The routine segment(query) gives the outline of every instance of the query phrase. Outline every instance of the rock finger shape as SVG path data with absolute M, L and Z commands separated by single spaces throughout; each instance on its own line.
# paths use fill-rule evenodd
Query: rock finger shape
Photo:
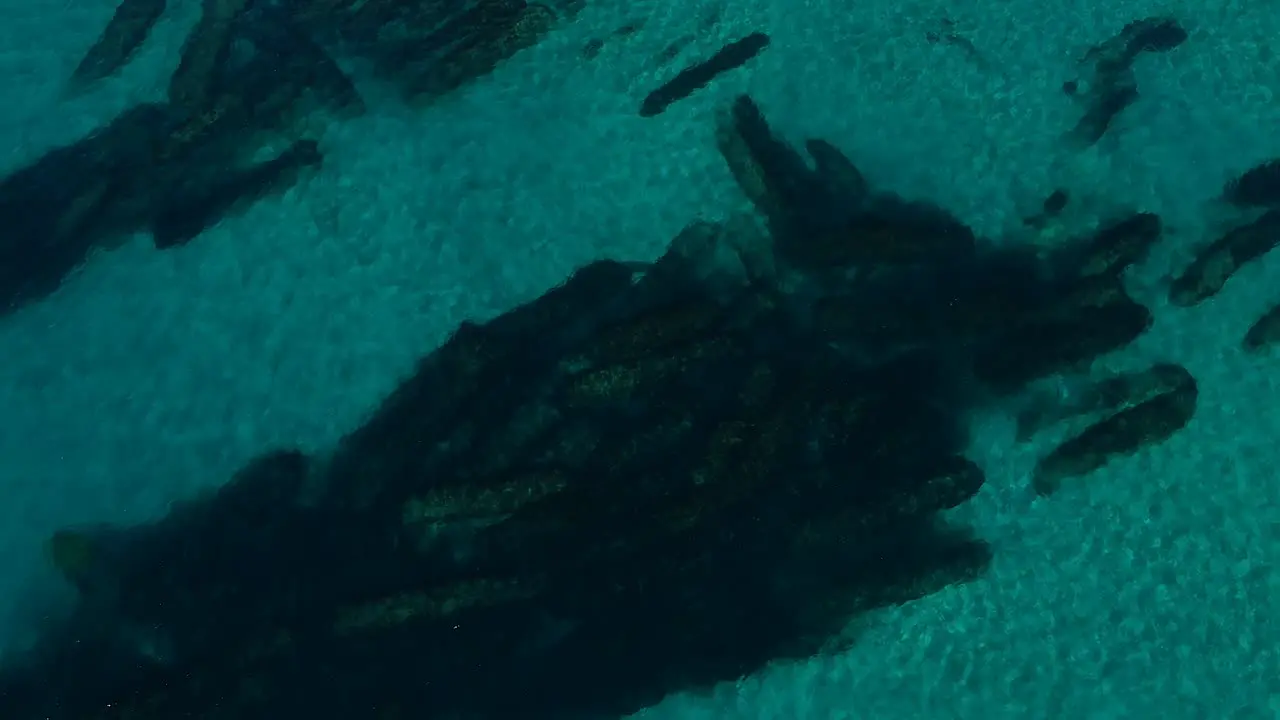
M 1033 478 L 1033 486 L 1038 495 L 1045 496 L 1055 493 L 1067 479 L 1087 474 L 1102 467 L 1114 457 L 1132 454 L 1142 448 L 1165 440 L 1187 425 L 1196 410 L 1198 393 L 1196 381 L 1185 369 L 1179 367 L 1181 378 L 1176 384 L 1164 387 L 1163 391 L 1128 407 L 1098 422 L 1061 444 L 1038 463 Z
M 116 10 L 109 24 L 75 69 L 71 78 L 71 90 L 79 89 L 115 74 L 127 64 L 146 39 L 166 8 L 166 0 L 123 0 Z
M 1280 243 L 1280 211 L 1273 210 L 1267 212 L 1255 221 L 1232 230 L 1209 245 L 1197 255 L 1189 267 L 1171 283 L 1169 298 L 1177 306 L 1192 306 L 1212 297 L 1221 291 L 1231 277 L 1243 266 L 1260 258 Z

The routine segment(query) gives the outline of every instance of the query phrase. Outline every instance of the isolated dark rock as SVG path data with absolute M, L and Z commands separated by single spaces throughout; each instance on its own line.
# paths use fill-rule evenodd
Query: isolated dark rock
M 1188 38 L 1188 34 L 1175 19 L 1167 17 L 1152 17 L 1128 23 L 1117 35 L 1090 49 L 1080 61 L 1081 77 L 1063 84 L 1067 94 L 1080 100 L 1085 104 L 1085 111 L 1081 119 L 1068 135 L 1068 139 L 1082 147 L 1092 146 L 1105 135 L 1123 111 L 1139 99 L 1139 93 L 1132 67 L 1143 52 L 1168 52 L 1178 47 Z
M 1058 392 L 1035 396 L 1017 415 L 1017 438 L 1024 442 L 1049 426 L 1072 418 L 1111 414 L 1136 406 L 1165 393 L 1174 392 L 1186 384 L 1187 371 L 1180 366 L 1164 363 L 1141 370 L 1099 377 L 1082 376 L 1063 379 Z
M 1259 259 L 1280 243 L 1280 209 L 1267 212 L 1255 220 L 1231 230 L 1201 250 L 1186 269 L 1172 281 L 1169 292 L 1170 302 L 1180 306 L 1192 306 L 1210 298 L 1219 293 L 1234 274 L 1244 266 Z
M 275 44 L 266 50 L 284 65 L 309 65 L 331 82 L 342 74 L 326 47 L 373 69 L 377 76 L 399 88 L 406 97 L 416 102 L 430 101 L 492 71 L 499 64 L 540 39 L 564 15 L 581 9 L 569 2 L 557 9 L 523 0 L 450 0 L 428 3 L 408 3 L 385 0 L 352 3 L 347 0 L 204 0 L 200 19 L 186 41 L 179 66 L 170 83 L 169 101 L 188 110 L 210 107 L 215 95 L 234 90 L 219 83 L 235 84 L 238 74 L 226 70 L 237 40 L 259 41 L 264 37 L 289 38 L 289 42 Z M 111 23 L 77 68 L 72 80 L 73 88 L 82 88 L 120 70 L 143 44 L 165 8 L 165 0 L 122 0 Z
M 1269 160 L 1251 168 L 1238 177 L 1228 182 L 1223 193 L 1224 199 L 1233 204 L 1246 207 L 1273 207 L 1280 204 L 1280 160 Z
M 1116 275 L 1146 258 L 1152 246 L 1160 240 L 1163 230 L 1161 219 L 1153 213 L 1135 213 L 1121 219 L 1105 224 L 1089 237 L 1081 241 L 1070 243 L 1058 251 L 1055 263 L 1066 271 L 1085 277 Z
M 769 36 L 761 32 L 756 32 L 726 45 L 706 60 L 690 65 L 647 95 L 641 106 L 640 113 L 641 117 L 652 117 L 662 113 L 672 104 L 689 96 L 712 82 L 718 76 L 742 66 L 765 49 L 770 42 Z
M 117 8 L 107 26 L 76 67 L 71 78 L 71 88 L 77 90 L 116 74 L 127 64 L 145 41 L 167 7 L 167 0 L 124 0 Z
M 418 103 L 429 102 L 491 72 L 502 62 L 539 41 L 558 21 L 556 13 L 547 5 L 519 0 L 478 0 L 439 23 L 429 16 L 419 17 L 412 14 L 398 20 L 394 14 L 383 19 L 386 23 L 407 22 L 408 34 L 386 33 L 372 44 L 362 46 L 362 53 L 371 59 L 378 74 L 394 82 L 408 99 Z M 342 23 L 342 15 L 324 19 L 328 23 Z
M 1066 207 L 1070 199 L 1069 193 L 1062 189 L 1056 189 L 1043 201 L 1041 210 L 1036 214 L 1026 217 L 1023 221 L 1024 225 L 1034 229 L 1041 229 L 1050 221 L 1059 216 Z
M 1280 338 L 1280 305 L 1276 305 L 1266 312 L 1253 323 L 1243 339 L 1242 345 L 1245 350 L 1250 352 L 1259 353 L 1273 346 Z
M 69 529 L 51 542 L 56 565 L 83 593 L 79 608 L 22 663 L 0 670 L 0 717 L 167 720 L 180 717 L 360 717 L 374 706 L 392 716 L 544 719 L 626 714 L 675 692 L 737 678 L 779 658 L 805 657 L 840 646 L 851 618 L 980 576 L 992 558 L 987 544 L 939 516 L 982 491 L 985 473 L 962 453 L 974 404 L 1123 347 L 1146 328 L 1151 314 L 1126 294 L 1118 276 L 1158 235 L 1158 222 L 1140 217 L 1062 256 L 987 243 L 950 213 L 876 190 L 852 160 L 828 142 L 808 141 L 811 163 L 776 136 L 753 101 L 742 97 L 720 130 L 726 161 L 771 231 L 764 237 L 750 219 L 688 225 L 655 263 L 597 260 L 534 300 L 484 323 L 464 323 L 442 347 L 426 356 L 364 423 L 319 457 L 287 450 L 259 457 L 216 493 L 174 507 L 164 519 L 137 527 Z M 1093 405 L 1114 414 L 1046 459 L 1037 483 L 1044 489 L 1171 430 L 1170 418 L 1187 407 L 1188 388 Z M 160 133 L 159 167 L 187 169 L 205 152 L 240 148 L 246 137 L 209 120 L 178 117 L 186 132 Z M 288 83 L 241 84 L 227 107 L 234 114 L 277 96 Z M 209 175 L 192 197 L 220 209 L 218 176 Z M 153 225 L 183 203 L 136 204 Z M 175 239 L 205 222 L 197 211 L 174 219 Z M 288 166 L 309 164 L 316 147 L 297 139 Z
M 323 159 L 315 141 L 301 140 L 272 158 L 243 169 L 230 172 L 219 179 L 199 186 L 171 188 L 150 224 L 155 247 L 165 249 L 185 244 L 225 216 L 269 194 L 287 189 L 298 181 L 302 171 L 318 167 Z
M 1102 467 L 1113 458 L 1133 453 L 1147 446 L 1164 441 L 1189 423 L 1195 412 L 1198 395 L 1196 380 L 1186 370 L 1177 366 L 1163 366 L 1159 372 L 1164 376 L 1154 385 L 1145 382 L 1133 384 L 1134 397 L 1123 404 L 1123 409 L 1097 422 L 1064 442 L 1043 458 L 1036 467 L 1032 484 L 1038 494 L 1049 495 L 1057 491 L 1066 480 L 1089 473 Z

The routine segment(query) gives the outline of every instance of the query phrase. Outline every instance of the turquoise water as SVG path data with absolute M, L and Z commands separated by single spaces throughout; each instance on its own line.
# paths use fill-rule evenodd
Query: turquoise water
M 639 718 L 1280 718 L 1280 498 L 1272 440 L 1280 430 L 1280 356 L 1244 354 L 1238 339 L 1280 297 L 1280 255 L 1241 270 L 1218 297 L 1188 310 L 1168 306 L 1166 280 L 1236 217 L 1215 200 L 1226 180 L 1280 151 L 1280 76 L 1270 48 L 1280 14 L 1263 2 L 1016 3 L 876 2 L 592 3 L 533 47 L 431 107 L 408 109 L 375 84 L 368 88 L 369 115 L 324 126 L 325 168 L 293 189 L 223 221 L 181 250 L 157 253 L 142 235 L 94 256 L 55 293 L 0 320 L 0 653 L 31 642 L 41 618 L 73 601 L 41 550 L 52 531 L 85 522 L 138 523 L 221 484 L 251 457 L 278 445 L 324 454 L 463 320 L 489 318 L 537 296 L 583 264 L 599 258 L 650 260 L 692 219 L 722 220 L 749 208 L 715 148 L 714 117 L 731 98 L 748 91 L 788 140 L 822 137 L 844 149 L 876 186 L 940 204 L 989 239 L 1049 247 L 1128 210 L 1157 212 L 1167 224 L 1166 238 L 1126 280 L 1132 294 L 1156 313 L 1154 329 L 1098 367 L 1119 370 L 1167 360 L 1187 366 L 1199 381 L 1200 403 L 1194 421 L 1168 441 L 1119 459 L 1048 498 L 1036 498 L 1028 482 L 1035 460 L 1066 435 L 1065 428 L 1019 445 L 1007 407 L 976 414 L 971 455 L 989 474 L 981 494 L 951 514 L 995 547 L 993 567 L 978 580 L 854 621 L 851 648 L 832 657 L 780 664 L 704 692 L 675 694 Z M 137 102 L 160 98 L 199 3 L 177 2 L 124 73 L 73 99 L 61 98 L 60 84 L 112 14 L 111 2 L 16 4 L 0 8 L 0 80 L 10 88 L 0 115 L 0 168 L 16 168 L 84 135 Z M 1180 19 L 1191 38 L 1171 53 L 1148 53 L 1134 64 L 1140 98 L 1091 149 L 1063 141 L 1082 109 L 1062 91 L 1084 53 L 1134 19 L 1167 13 Z M 681 66 L 755 30 L 773 38 L 761 56 L 652 119 L 637 115 L 643 97 Z M 1039 231 L 1021 222 L 1058 186 L 1073 197 L 1063 216 Z M 592 60 L 583 59 L 585 44 L 641 20 L 638 31 L 610 38 Z M 657 57 L 685 36 L 692 38 L 669 64 Z M 930 43 L 939 31 L 963 40 Z

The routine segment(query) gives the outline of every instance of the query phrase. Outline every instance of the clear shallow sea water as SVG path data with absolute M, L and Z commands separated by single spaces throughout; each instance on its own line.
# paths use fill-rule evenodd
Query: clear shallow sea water
M 943 205 L 986 237 L 1031 241 L 1019 222 L 1053 187 L 1071 188 L 1066 228 L 1086 229 L 1119 210 L 1148 210 L 1165 218 L 1169 237 L 1129 280 L 1134 295 L 1156 311 L 1156 328 L 1107 364 L 1126 368 L 1161 359 L 1185 364 L 1200 383 L 1200 406 L 1193 423 L 1166 443 L 1111 464 L 1049 499 L 1035 499 L 1027 478 L 1041 447 L 1014 446 L 1011 420 L 996 410 L 975 420 L 973 455 L 990 474 L 982 494 L 955 514 L 996 545 L 996 563 L 984 578 L 859 621 L 857 644 L 837 657 L 776 666 L 713 692 L 675 696 L 639 715 L 646 718 L 1275 718 L 1280 709 L 1280 492 L 1274 439 L 1280 435 L 1280 355 L 1245 356 L 1238 340 L 1257 315 L 1280 299 L 1280 258 L 1242 270 L 1219 297 L 1187 311 L 1165 306 L 1161 282 L 1222 227 L 1221 209 L 1212 201 L 1227 178 L 1280 151 L 1280 73 L 1270 46 L 1280 29 L 1280 13 L 1263 2 L 1001 3 L 751 0 L 726 6 L 651 1 L 639 4 L 592 2 L 575 20 L 445 102 L 416 112 L 385 103 L 368 116 L 328 130 L 329 161 L 319 176 L 216 227 L 181 251 L 157 254 L 143 237 L 95 258 L 55 295 L 0 321 L 0 648 L 29 640 L 32 609 L 67 599 L 40 551 L 45 537 L 69 523 L 140 521 L 223 481 L 253 455 L 282 443 L 320 452 L 358 424 L 409 369 L 464 319 L 485 319 L 534 297 L 586 262 L 603 257 L 652 259 L 691 218 L 719 219 L 746 207 L 713 145 L 712 117 L 733 95 L 749 91 L 788 138 L 823 137 L 845 149 L 877 185 Z M 122 76 L 75 100 L 60 100 L 57 87 L 112 13 L 111 2 L 0 6 L 0 168 L 13 168 L 87 132 L 132 103 L 158 97 L 199 3 L 181 2 Z M 1135 18 L 1176 15 L 1192 35 L 1175 53 L 1144 57 L 1136 67 L 1142 98 L 1097 147 L 1080 153 L 1061 142 L 1079 110 L 1060 90 L 1082 53 Z M 653 119 L 634 112 L 658 76 L 653 58 L 678 36 L 697 35 L 687 53 L 705 54 L 754 29 L 769 32 L 773 45 L 751 64 Z M 582 44 L 636 18 L 645 26 L 583 63 Z M 924 38 L 946 16 L 981 55 Z

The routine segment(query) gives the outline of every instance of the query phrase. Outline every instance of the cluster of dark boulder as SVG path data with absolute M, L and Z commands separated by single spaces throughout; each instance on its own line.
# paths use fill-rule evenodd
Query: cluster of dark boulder
M 367 111 L 361 93 L 326 48 L 332 47 L 370 62 L 376 73 L 417 103 L 437 98 L 494 69 L 499 62 L 542 37 L 557 17 L 548 7 L 517 0 L 481 0 L 471 3 L 348 2 L 323 0 L 205 0 L 200 18 L 186 40 L 164 101 L 133 107 L 81 141 L 53 150 L 0 181 L 0 314 L 49 294 L 96 250 L 109 249 L 140 231 L 151 234 L 158 249 L 184 245 L 221 219 L 269 194 L 283 192 L 324 161 L 318 135 L 326 118 L 351 118 Z M 78 93 L 118 72 L 134 56 L 166 9 L 166 0 L 124 0 L 100 37 L 74 71 L 67 90 Z
M 515 0 L 442 0 L 410 3 L 393 0 L 202 0 L 202 16 L 187 46 L 203 44 L 208 52 L 202 61 L 206 71 L 228 59 L 228 47 L 216 40 L 219 35 L 250 36 L 261 33 L 273 38 L 266 52 L 290 55 L 298 42 L 311 46 L 309 53 L 322 45 L 369 64 L 378 76 L 398 88 L 406 97 L 424 100 L 439 96 L 493 70 L 499 63 L 539 40 L 563 16 L 571 15 L 581 8 L 577 3 L 544 4 Z M 167 0 L 122 0 L 106 29 L 74 71 L 71 85 L 76 88 L 113 75 L 129 62 L 167 9 Z M 311 59 L 330 65 L 318 56 Z
M 363 717 L 522 718 L 592 717 L 633 711 L 676 690 L 738 677 L 771 661 L 839 648 L 852 617 L 977 577 L 991 559 L 987 544 L 939 516 L 980 491 L 985 473 L 963 454 L 970 409 L 1127 344 L 1147 329 L 1151 314 L 1125 292 L 1119 275 L 1160 237 L 1158 217 L 1135 214 L 1049 256 L 988 243 L 942 209 L 877 191 L 835 145 L 811 139 L 804 155 L 777 137 L 752 99 L 742 96 L 720 120 L 717 136 L 726 162 L 763 219 L 690 224 L 656 263 L 596 261 L 535 301 L 482 324 L 465 324 L 327 457 L 281 449 L 254 460 L 213 497 L 196 500 L 141 528 L 71 528 L 50 539 L 50 554 L 82 596 L 75 612 L 20 662 L 0 673 L 0 713 L 7 718 L 265 718 L 307 713 Z M 1084 416 L 1093 423 L 1046 457 L 1034 484 L 1042 492 L 1171 433 L 1190 419 L 1196 382 L 1180 367 L 1162 364 L 1145 373 L 1100 381 L 1095 397 L 1024 419 L 1031 430 L 1059 417 Z
M 1280 243 L 1280 159 L 1268 159 L 1227 183 L 1220 201 L 1241 211 L 1240 223 L 1200 249 L 1191 263 L 1169 285 L 1169 300 L 1174 306 L 1192 307 L 1218 294 L 1237 271 L 1264 256 Z M 1129 23 L 1115 36 L 1091 48 L 1079 62 L 1081 76 L 1063 83 L 1064 92 L 1084 103 L 1085 112 L 1077 125 L 1068 134 L 1068 139 L 1085 146 L 1096 144 L 1112 127 L 1119 115 L 1140 98 L 1132 66 L 1146 53 L 1168 53 L 1182 46 L 1190 35 L 1175 18 L 1156 15 Z M 1243 338 L 1243 348 L 1252 352 L 1264 350 L 1280 339 L 1280 304 L 1259 318 Z M 1028 226 L 1039 227 L 1051 220 L 1066 204 L 1069 196 L 1060 191 L 1046 201 L 1045 212 L 1028 219 Z
M 1184 307 L 1198 304 L 1220 293 L 1237 271 L 1259 260 L 1280 244 L 1280 160 L 1272 159 L 1255 166 L 1228 183 L 1223 192 L 1223 201 L 1246 212 L 1245 220 L 1199 250 L 1188 267 L 1173 280 L 1170 289 L 1170 302 Z M 1262 352 L 1280 340 L 1280 303 L 1263 314 L 1247 332 L 1243 340 L 1243 347 L 1249 352 Z
M 304 717 L 497 719 L 582 718 L 629 713 L 675 691 L 733 679 L 774 661 L 838 649 L 858 615 L 980 577 L 992 548 L 944 515 L 982 490 L 985 472 L 964 455 L 972 411 L 1018 398 L 1045 378 L 1072 376 L 1070 396 L 1035 394 L 1017 415 L 1019 442 L 1066 423 L 1073 431 L 1042 457 L 1029 483 L 1041 496 L 1180 430 L 1196 413 L 1197 382 L 1184 367 L 1166 362 L 1113 375 L 1090 375 L 1092 360 L 1126 347 L 1150 328 L 1153 314 L 1126 291 L 1122 275 L 1161 239 L 1164 224 L 1154 213 L 1134 212 L 1053 250 L 988 241 L 941 207 L 877 189 L 838 147 L 818 138 L 796 147 L 780 138 L 751 97 L 741 96 L 716 121 L 717 146 L 755 214 L 688 225 L 656 262 L 598 260 L 537 299 L 485 323 L 466 323 L 418 366 L 363 424 L 322 457 L 284 448 L 254 459 L 215 494 L 177 506 L 163 519 L 140 526 L 68 528 L 49 539 L 50 559 L 79 593 L 79 602 L 31 651 L 0 669 L 0 716 L 13 720 L 147 720 Z M 162 247 L 187 241 L 226 209 L 320 160 L 315 142 L 297 136 L 293 119 L 316 102 L 341 112 L 363 109 L 358 93 L 313 37 L 361 48 L 385 73 L 407 62 L 414 92 L 482 72 L 545 27 L 534 6 L 502 2 L 430 10 L 384 0 L 255 3 L 207 2 L 165 104 L 137 108 L 84 142 L 55 152 L 0 185 L 0 213 L 21 228 L 12 243 L 45 242 L 42 264 L 6 247 L 0 285 L 14 302 L 47 290 L 105 239 L 146 228 Z M 1208 247 L 1169 288 L 1174 303 L 1191 305 L 1217 293 L 1236 269 L 1271 249 L 1280 201 L 1280 164 L 1269 162 L 1233 181 L 1224 198 L 1263 213 Z M 128 1 L 76 74 L 76 83 L 94 82 L 119 68 L 165 8 Z M 1140 52 L 1172 49 L 1186 37 L 1174 24 L 1144 20 L 1095 53 L 1095 81 L 1118 90 Z M 678 75 L 644 104 L 651 116 L 764 49 L 769 38 L 757 33 Z M 274 159 L 229 170 L 210 155 L 247 158 L 280 135 L 291 143 Z M 1245 344 L 1259 350 L 1280 333 L 1279 309 L 1251 329 Z M 1070 200 L 1059 190 L 1028 225 L 1050 223 Z M 453 28 L 430 43 L 411 33 L 427 26 Z M 257 50 L 230 53 L 233 39 Z

